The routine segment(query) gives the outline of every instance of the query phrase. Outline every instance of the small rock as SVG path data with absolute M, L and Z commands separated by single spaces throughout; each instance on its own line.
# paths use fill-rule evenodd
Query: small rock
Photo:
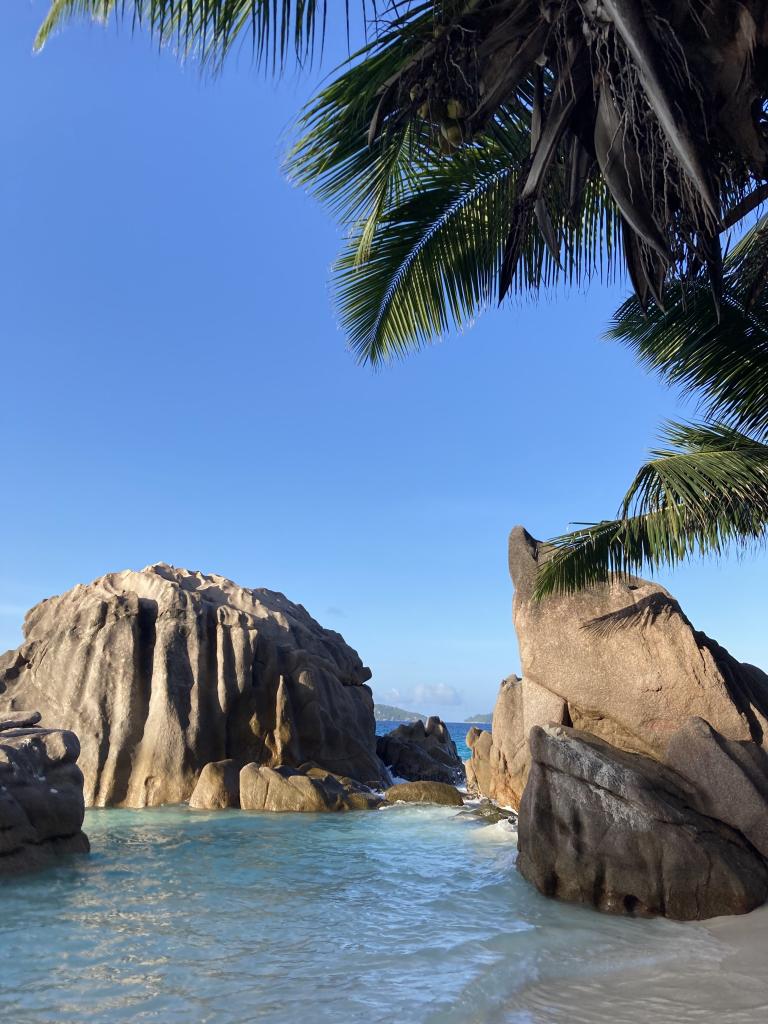
M 446 783 L 430 781 L 414 781 L 395 785 L 386 790 L 384 795 L 387 802 L 428 803 L 463 807 L 463 799 L 456 787 Z
M 230 758 L 221 761 L 208 763 L 203 769 L 188 804 L 193 809 L 213 810 L 240 807 L 239 770 L 235 761 Z

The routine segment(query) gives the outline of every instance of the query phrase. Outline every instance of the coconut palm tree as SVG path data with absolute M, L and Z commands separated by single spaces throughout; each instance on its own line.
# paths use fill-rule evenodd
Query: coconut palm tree
M 764 115 L 768 86 L 768 2 L 713 0 L 427 0 L 366 6 L 370 38 L 307 109 L 289 168 L 297 181 L 312 188 L 352 230 L 336 272 L 341 317 L 358 357 L 374 363 L 405 352 L 474 317 L 484 305 L 516 292 L 627 270 L 636 294 L 618 313 L 612 331 L 662 376 L 704 395 L 704 422 L 670 426 L 666 443 L 639 472 L 615 518 L 554 539 L 538 583 L 541 595 L 604 581 L 611 571 L 625 573 L 764 538 L 768 516 L 768 355 L 767 228 L 763 221 L 735 248 L 723 271 L 720 239 L 768 197 L 768 140 Z M 79 11 L 102 16 L 128 11 L 162 40 L 216 67 L 247 32 L 257 58 L 279 68 L 292 56 L 303 63 L 319 45 L 328 11 L 322 0 L 88 0 L 56 0 L 38 38 L 40 45 L 66 16 Z
M 667 310 L 654 307 L 645 314 L 637 298 L 630 299 L 617 313 L 608 335 L 632 348 L 643 363 L 669 383 L 697 396 L 705 419 L 698 424 L 671 424 L 664 433 L 669 446 L 654 452 L 636 476 L 614 519 L 585 526 L 550 542 L 550 556 L 536 581 L 539 595 L 573 590 L 606 580 L 611 573 L 634 574 L 646 567 L 675 564 L 696 554 L 721 553 L 729 544 L 743 547 L 766 541 L 768 534 L 768 232 L 768 216 L 749 231 L 726 260 L 720 321 L 712 307 L 704 274 L 686 289 L 679 284 L 667 293 Z
M 555 178 L 576 207 L 597 176 L 621 215 L 625 262 L 640 302 L 660 301 L 667 279 L 697 275 L 705 267 L 717 302 L 722 270 L 720 233 L 767 195 L 768 149 L 764 111 L 768 90 L 768 0 L 388 0 L 360 0 L 373 42 L 357 56 L 365 74 L 341 76 L 340 84 L 356 82 L 363 92 L 335 91 L 339 117 L 321 137 L 330 161 L 336 150 L 365 142 L 372 162 L 407 140 L 415 161 L 437 148 L 447 155 L 482 143 L 500 120 L 515 119 L 528 142 L 525 160 L 515 175 L 513 208 L 494 229 L 506 234 L 497 287 L 502 298 L 512 287 L 528 254 L 533 220 L 557 260 L 566 242 L 546 205 Z M 331 6 L 325 0 L 60 0 L 55 0 L 37 39 L 40 46 L 65 18 L 80 11 L 105 19 L 113 12 L 129 15 L 184 52 L 217 63 L 247 34 L 258 58 L 280 65 L 292 51 L 301 62 L 317 47 Z M 348 17 L 349 3 L 333 5 Z

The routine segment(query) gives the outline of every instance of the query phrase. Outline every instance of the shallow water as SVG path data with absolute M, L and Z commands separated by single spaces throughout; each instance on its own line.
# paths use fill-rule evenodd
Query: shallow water
M 380 811 L 321 816 L 191 812 L 185 807 L 133 811 L 92 810 L 85 819 L 94 852 L 39 873 L 0 883 L 0 1019 L 18 1024 L 71 1021 L 302 1024 L 541 1024 L 545 1022 L 702 1021 L 735 1024 L 766 1020 L 766 1013 L 709 1016 L 710 999 L 688 1008 L 681 992 L 660 989 L 650 1017 L 639 1003 L 611 997 L 619 980 L 713 976 L 726 947 L 702 927 L 611 918 L 544 900 L 514 872 L 515 835 L 502 824 L 488 826 L 449 809 L 399 806 Z M 751 992 L 750 1013 L 760 1006 L 761 993 Z M 600 997 L 585 1017 L 590 992 Z

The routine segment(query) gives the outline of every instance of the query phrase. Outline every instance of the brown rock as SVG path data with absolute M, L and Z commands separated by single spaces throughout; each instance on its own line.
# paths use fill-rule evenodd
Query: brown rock
M 380 758 L 395 776 L 413 781 L 426 780 L 451 784 L 464 781 L 464 767 L 447 727 L 439 717 L 433 715 L 425 723 L 420 720 L 410 723 L 404 723 L 377 739 L 377 751 Z
M 480 795 L 488 793 L 491 785 L 490 754 L 493 746 L 491 732 L 473 726 L 468 732 L 465 741 L 471 752 L 470 759 L 465 762 L 465 769 L 468 791 Z
M 587 733 L 561 726 L 532 729 L 530 740 L 532 764 L 519 812 L 518 870 L 545 895 L 588 904 L 607 912 L 646 915 L 660 914 L 681 920 L 703 919 L 719 915 L 747 913 L 768 898 L 768 866 L 738 831 L 692 809 L 691 786 L 670 769 L 645 756 L 621 751 Z
M 239 786 L 239 768 L 236 762 L 230 758 L 221 761 L 208 763 L 203 769 L 188 803 L 191 809 L 213 810 L 240 807 Z
M 87 805 L 145 806 L 188 801 L 205 764 L 226 760 L 296 767 L 309 760 L 361 782 L 382 783 L 386 775 L 376 755 L 372 695 L 365 683 L 371 674 L 339 634 L 323 628 L 302 607 L 271 591 L 245 589 L 220 576 L 209 576 L 160 563 L 138 572 L 113 573 L 39 604 L 25 617 L 25 644 L 0 658 L 0 719 L 34 708 L 79 736 L 82 746 L 81 764 Z
M 502 682 L 493 712 L 490 743 L 484 739 L 473 745 L 471 757 L 467 764 L 468 779 L 472 780 L 475 790 L 501 806 L 517 808 L 525 785 L 530 761 L 524 725 L 523 698 L 523 681 L 513 674 Z
M 456 806 L 463 806 L 463 799 L 456 787 L 445 783 L 430 781 L 417 781 L 397 784 L 387 789 L 383 795 L 389 803 L 403 802 L 412 803 L 429 803 Z
M 662 586 L 637 578 L 616 581 L 572 595 L 551 597 L 536 603 L 531 597 L 539 559 L 547 557 L 543 546 L 519 526 L 509 536 L 509 563 L 515 590 L 513 612 L 523 671 L 523 744 L 531 727 L 561 721 L 587 731 L 620 748 L 662 758 L 672 735 L 692 716 L 702 717 L 727 740 L 760 742 L 768 734 L 768 676 L 752 666 L 739 663 L 715 642 L 693 628 L 678 604 Z
M 313 769 L 306 773 L 282 766 L 275 769 L 250 763 L 240 771 L 240 803 L 243 810 L 275 812 L 320 812 L 374 809 L 382 803 L 382 799 L 358 784 L 353 784 L 354 788 L 349 788 L 331 774 Z

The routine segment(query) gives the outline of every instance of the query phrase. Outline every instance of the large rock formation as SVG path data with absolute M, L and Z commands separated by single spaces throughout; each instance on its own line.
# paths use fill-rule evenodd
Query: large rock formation
M 224 578 L 158 564 L 142 570 L 114 573 L 38 604 L 25 618 L 23 645 L 0 658 L 0 710 L 41 708 L 45 718 L 78 733 L 87 805 L 145 806 L 189 800 L 204 765 L 222 760 L 297 768 L 307 761 L 365 783 L 386 783 L 386 775 L 376 755 L 372 695 L 365 683 L 371 674 L 339 634 L 323 628 L 302 608 L 275 591 L 244 589 Z
M 510 536 L 510 570 L 515 587 L 514 612 L 524 679 L 502 690 L 490 748 L 474 738 L 472 778 L 492 791 L 499 784 L 492 768 L 505 777 L 510 794 L 520 794 L 520 870 L 545 893 L 592 903 L 602 909 L 665 914 L 682 918 L 745 912 L 768 895 L 768 675 L 740 662 L 694 627 L 665 588 L 638 578 L 621 579 L 574 594 L 533 601 L 534 579 L 546 549 L 518 526 Z
M 0 875 L 37 867 L 61 853 L 88 852 L 88 841 L 82 830 L 84 811 L 82 775 L 76 764 L 80 750 L 77 738 L 72 732 L 38 727 L 41 715 L 36 712 L 17 714 L 6 712 L 0 713 Z
M 423 780 L 452 784 L 464 781 L 464 767 L 447 727 L 439 717 L 432 716 L 424 724 L 421 720 L 399 726 L 377 739 L 377 751 L 380 758 L 395 776 L 411 781 Z
M 519 643 L 523 680 L 521 693 L 524 744 L 533 725 L 566 724 L 598 736 L 621 749 L 663 758 L 672 735 L 692 716 L 702 717 L 727 740 L 763 742 L 768 736 L 768 676 L 755 667 L 737 662 L 726 650 L 693 627 L 674 598 L 661 586 L 635 577 L 571 594 L 534 602 L 532 592 L 538 565 L 547 550 L 520 526 L 510 532 L 509 565 L 515 589 L 513 616 Z
M 518 869 L 546 895 L 591 904 L 603 911 L 644 915 L 659 914 L 685 921 L 748 912 L 768 898 L 768 865 L 741 832 L 692 808 L 698 799 L 691 785 L 669 768 L 641 754 L 626 753 L 582 731 L 557 726 L 531 729 L 532 768 L 520 807 Z

